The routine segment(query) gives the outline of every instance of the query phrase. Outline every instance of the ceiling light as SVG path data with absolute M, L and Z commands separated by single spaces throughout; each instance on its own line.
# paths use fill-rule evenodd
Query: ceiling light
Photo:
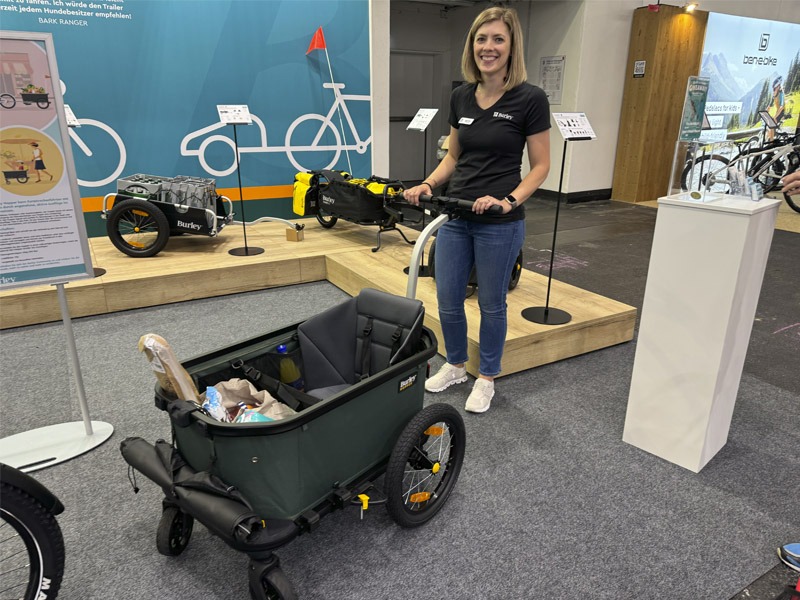
M 688 2 L 683 6 L 683 10 L 687 12 L 692 12 L 699 7 L 699 2 Z

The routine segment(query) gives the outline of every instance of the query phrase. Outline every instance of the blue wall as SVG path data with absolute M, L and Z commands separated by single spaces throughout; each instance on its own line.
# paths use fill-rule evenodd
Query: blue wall
M 181 143 L 187 135 L 219 122 L 216 104 L 248 104 L 250 111 L 264 122 L 267 148 L 281 148 L 277 151 L 246 151 L 263 146 L 261 129 L 256 125 L 237 127 L 243 187 L 289 185 L 298 169 L 284 152 L 287 129 L 304 114 L 326 115 L 334 102 L 333 92 L 321 86 L 331 80 L 324 49 L 305 55 L 315 31 L 322 25 L 335 81 L 346 84 L 343 93 L 369 97 L 369 9 L 367 0 L 330 1 L 290 0 L 251 1 L 247 0 L 142 0 L 112 3 L 117 9 L 92 8 L 104 4 L 85 1 L 49 0 L 49 5 L 23 5 L 19 7 L 88 12 L 92 15 L 2 11 L 2 29 L 22 31 L 47 31 L 53 33 L 60 75 L 67 88 L 64 99 L 79 119 L 91 119 L 107 124 L 123 141 L 127 157 L 121 175 L 137 173 L 215 177 L 219 188 L 237 186 L 236 172 L 221 176 L 234 162 L 233 150 L 223 140 L 209 143 L 204 156 L 210 169 L 204 169 L 197 156 L 181 155 Z M 94 153 L 90 159 L 73 140 L 72 148 L 79 180 L 96 185 L 81 185 L 81 197 L 97 197 L 116 190 L 115 179 L 99 186 L 95 184 L 110 177 L 120 163 L 120 153 L 110 134 L 88 122 L 74 131 Z M 371 163 L 370 101 L 352 99 L 347 105 L 365 152 L 349 151 L 351 168 L 343 151 L 334 167 L 368 177 Z M 332 128 L 313 118 L 300 123 L 291 139 L 291 146 L 336 146 Z M 334 156 L 334 151 L 294 152 L 295 160 L 306 168 L 326 168 Z M 204 139 L 219 134 L 234 139 L 232 126 L 224 126 L 187 143 L 188 151 L 197 150 Z M 347 144 L 355 145 L 346 118 L 344 124 Z M 341 131 L 338 113 L 332 120 Z M 0 0 L 7 7 L 17 0 Z M 314 139 L 321 128 L 325 135 Z

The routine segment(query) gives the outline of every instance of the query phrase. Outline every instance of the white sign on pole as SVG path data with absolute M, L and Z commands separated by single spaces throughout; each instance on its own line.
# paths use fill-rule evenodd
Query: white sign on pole
M 222 123 L 235 125 L 238 124 L 252 124 L 252 118 L 247 105 L 217 105 L 218 114 Z
M 437 113 L 439 109 L 431 108 L 420 108 L 415 116 L 407 127 L 407 130 L 425 131 L 428 126 Z
M 596 135 L 585 113 L 552 113 L 558 127 L 562 135 L 565 140 L 583 140 L 596 139 Z
M 81 126 L 79 122 L 74 113 L 68 104 L 64 104 L 64 106 L 66 121 L 68 127 L 79 127 Z

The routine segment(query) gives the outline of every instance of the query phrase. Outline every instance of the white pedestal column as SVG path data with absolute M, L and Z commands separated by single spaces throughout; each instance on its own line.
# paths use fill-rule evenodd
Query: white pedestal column
M 742 197 L 722 195 L 704 204 L 687 200 L 684 193 L 660 199 L 646 287 L 623 437 L 624 441 L 692 471 L 699 472 L 726 442 L 780 201 L 766 198 L 758 203 Z

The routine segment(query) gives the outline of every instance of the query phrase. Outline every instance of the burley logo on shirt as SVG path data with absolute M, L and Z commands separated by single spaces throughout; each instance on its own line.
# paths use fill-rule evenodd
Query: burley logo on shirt
M 459 119 L 459 124 L 467 125 L 471 125 L 475 119 L 466 117 L 463 117 Z
M 509 114 L 498 112 L 494 112 L 492 117 L 499 118 L 503 118 L 509 120 L 513 120 L 514 116 Z

